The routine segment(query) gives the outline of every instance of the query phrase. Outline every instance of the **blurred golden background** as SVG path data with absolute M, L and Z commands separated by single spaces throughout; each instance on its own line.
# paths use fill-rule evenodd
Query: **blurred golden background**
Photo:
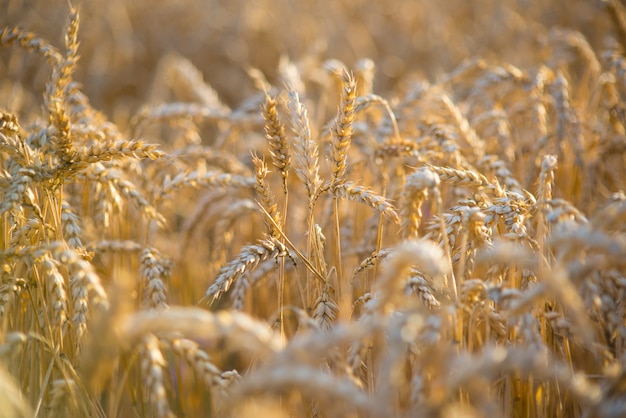
M 602 0 L 447 0 L 419 0 L 377 1 L 355 0 L 320 1 L 271 0 L 157 0 L 151 1 L 92 0 L 76 3 L 81 11 L 80 46 L 81 61 L 76 75 L 93 105 L 120 123 L 119 113 L 134 112 L 147 98 L 159 61 L 168 53 L 175 52 L 187 58 L 203 72 L 206 82 L 215 88 L 225 103 L 234 106 L 256 90 L 246 73 L 247 66 L 258 67 L 273 81 L 281 55 L 293 60 L 338 58 L 351 68 L 360 58 L 371 58 L 377 65 L 375 89 L 378 93 L 389 92 L 402 79 L 411 74 L 432 80 L 456 67 L 465 59 L 479 57 L 524 67 L 534 65 L 542 59 L 541 48 L 552 27 L 573 29 L 582 33 L 594 49 L 605 49 L 608 35 L 613 29 Z M 17 24 L 60 46 L 69 8 L 66 0 L 3 0 L 0 27 Z M 13 85 L 11 91 L 2 90 L 0 106 L 9 107 L 6 100 L 16 100 L 13 81 L 20 81 L 29 91 L 33 84 L 42 91 L 50 69 L 26 52 L 4 47 L 0 52 L 0 82 Z

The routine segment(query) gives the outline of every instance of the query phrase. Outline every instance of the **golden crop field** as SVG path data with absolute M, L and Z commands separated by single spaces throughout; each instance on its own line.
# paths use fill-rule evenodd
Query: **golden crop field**
M 398 0 L 391 1 L 201 0 L 1 0 L 0 9 L 0 417 L 321 417 L 407 418 L 542 417 L 620 418 L 626 415 L 626 11 L 620 0 Z

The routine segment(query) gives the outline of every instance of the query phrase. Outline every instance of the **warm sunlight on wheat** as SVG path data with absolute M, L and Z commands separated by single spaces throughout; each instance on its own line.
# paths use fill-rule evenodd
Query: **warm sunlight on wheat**
M 94 1 L 72 2 L 5 0 L 0 19 L 0 417 L 496 417 L 559 417 L 616 418 L 626 416 L 626 105 L 626 9 L 620 0 L 552 0 L 350 1 Z

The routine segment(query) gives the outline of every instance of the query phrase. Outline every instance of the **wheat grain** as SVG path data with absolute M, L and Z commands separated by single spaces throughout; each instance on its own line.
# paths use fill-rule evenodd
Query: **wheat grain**
M 255 155 L 253 155 L 253 163 L 256 169 L 255 172 L 255 178 L 256 180 L 255 189 L 261 201 L 261 203 L 274 221 L 273 223 L 266 221 L 267 233 L 274 238 L 278 238 L 279 234 L 273 225 L 282 225 L 281 217 L 278 211 L 276 200 L 274 195 L 271 191 L 265 179 L 269 171 L 264 161 L 260 159 Z
M 205 297 L 214 300 L 220 298 L 223 293 L 227 292 L 240 275 L 255 268 L 260 262 L 270 258 L 283 257 L 287 255 L 287 249 L 281 242 L 274 238 L 268 237 L 257 244 L 244 247 L 236 258 L 220 269 L 218 275 L 213 283 L 206 291 Z
M 348 150 L 351 142 L 353 130 L 353 125 L 355 117 L 356 82 L 353 75 L 344 70 L 336 75 L 340 77 L 342 84 L 342 91 L 339 106 L 331 132 L 331 170 L 333 177 L 333 184 L 343 181 L 346 171 L 346 162 Z
M 200 171 L 196 171 L 189 173 L 181 173 L 170 179 L 166 179 L 158 195 L 158 199 L 166 199 L 168 195 L 177 190 L 187 187 L 239 187 L 252 189 L 256 184 L 255 179 L 248 177 L 213 171 L 206 172 Z
M 65 39 L 66 53 L 62 60 L 54 66 L 52 77 L 46 87 L 45 101 L 47 109 L 50 115 L 50 125 L 54 128 L 50 139 L 54 153 L 57 156 L 61 163 L 58 169 L 63 170 L 67 169 L 64 165 L 71 163 L 76 154 L 71 133 L 71 122 L 69 113 L 65 106 L 66 90 L 72 81 L 72 75 L 75 69 L 78 58 L 78 42 L 77 37 L 78 33 L 79 19 L 78 11 L 75 9 L 71 9 Z
M 76 253 L 69 251 L 63 251 L 58 256 L 58 260 L 62 263 L 68 266 L 71 275 L 69 282 L 72 305 L 72 320 L 75 330 L 75 340 L 78 345 L 87 328 L 87 317 L 90 301 L 96 308 L 103 309 L 107 309 L 109 304 L 107 295 L 101 285 L 100 280 L 93 268 L 89 263 L 78 258 Z
M 387 199 L 382 196 L 378 195 L 373 191 L 366 187 L 357 185 L 352 182 L 342 182 L 334 186 L 333 191 L 338 197 L 364 204 L 378 211 L 394 223 L 399 223 L 399 217 L 394 207 Z
M 330 297 L 329 291 L 325 288 L 315 302 L 314 307 L 313 318 L 319 325 L 320 329 L 324 330 L 328 330 L 332 327 L 332 323 L 335 321 L 339 307 Z
M 61 220 L 63 224 L 63 236 L 69 247 L 76 250 L 84 248 L 81 238 L 82 229 L 80 225 L 80 218 L 73 210 L 69 203 L 63 200 L 61 207 Z
M 289 170 L 291 166 L 291 159 L 286 135 L 284 126 L 279 119 L 277 111 L 277 100 L 268 95 L 262 109 L 262 113 L 265 120 L 265 134 L 270 148 L 270 152 L 272 159 L 272 163 L 279 171 L 281 175 L 283 183 L 283 191 L 287 193 L 287 179 Z
M 289 86 L 289 98 L 288 105 L 291 128 L 295 136 L 294 149 L 294 163 L 297 176 L 305 186 L 311 204 L 313 199 L 317 194 L 322 185 L 322 180 L 319 175 L 318 150 L 318 146 L 312 136 L 306 109 L 304 105 L 300 102 L 300 98 L 294 86 Z
M 449 271 L 449 267 L 445 260 L 441 249 L 432 242 L 427 240 L 414 240 L 412 241 L 407 241 L 394 250 L 389 259 L 385 274 L 375 285 L 376 293 L 375 303 L 378 309 L 385 310 L 387 304 L 392 302 L 395 294 L 399 294 L 404 288 L 403 280 L 406 278 L 405 274 L 410 266 L 419 266 L 420 270 L 434 278 L 437 287 L 441 287 L 440 282 L 445 274 Z
M 167 399 L 167 393 L 164 384 L 163 368 L 167 364 L 160 349 L 158 339 L 153 335 L 148 334 L 143 340 L 140 348 L 141 354 L 141 370 L 143 378 L 145 382 L 145 388 L 148 394 L 154 413 L 156 417 L 173 417 Z
M 46 58 L 50 64 L 54 65 L 62 61 L 63 57 L 56 47 L 55 47 L 47 41 L 38 37 L 34 33 L 25 31 L 17 27 L 12 27 L 8 26 L 3 29 L 0 35 L 0 46 L 8 46 L 14 44 L 16 44 L 27 50 L 34 52 Z
M 164 157 L 164 153 L 156 149 L 158 147 L 153 144 L 145 144 L 142 140 L 120 141 L 116 142 L 108 141 L 102 141 L 94 143 L 82 150 L 75 160 L 75 164 L 91 164 L 102 161 L 109 161 L 113 159 L 129 158 L 140 159 L 149 159 L 153 160 Z
M 50 302 L 50 306 L 52 310 L 51 317 L 53 326 L 59 326 L 63 325 L 67 317 L 67 300 L 65 280 L 58 270 L 58 261 L 49 258 L 43 260 L 42 265 L 47 277 L 46 283 L 49 285 L 51 298 Z
M 435 295 L 430 285 L 421 273 L 413 268 L 407 282 L 407 291 L 409 291 L 416 295 L 422 302 L 425 306 L 431 309 L 438 309 L 441 305 L 441 304 Z
M 155 309 L 168 309 L 166 292 L 167 290 L 167 282 L 171 273 L 171 262 L 163 258 L 158 250 L 154 248 L 145 248 L 142 253 L 140 260 L 141 266 L 140 273 L 143 280 L 145 288 L 144 293 L 144 303 L 148 308 Z
M 8 189 L 4 192 L 3 201 L 0 205 L 0 216 L 10 210 L 14 215 L 22 211 L 23 211 L 21 203 L 27 193 L 32 193 L 30 186 L 33 181 L 33 177 L 35 176 L 35 172 L 31 169 L 25 168 L 19 168 L 15 174 L 10 175 L 11 180 Z
M 428 191 L 436 187 L 441 182 L 436 173 L 428 168 L 422 168 L 409 175 L 406 179 L 402 196 L 402 205 L 400 214 L 402 221 L 402 235 L 404 239 L 415 239 L 418 235 L 419 225 L 422 218 L 422 212 L 421 207 L 423 203 L 428 196 Z
M 199 346 L 195 341 L 182 338 L 175 338 L 167 342 L 176 354 L 190 364 L 198 376 L 209 389 L 216 390 L 218 395 L 222 397 L 227 395 L 231 379 L 220 370 L 211 360 L 210 356 L 203 350 Z M 233 370 L 232 374 L 238 376 L 237 372 Z
M 144 197 L 135 184 L 125 178 L 121 171 L 107 167 L 101 163 L 95 163 L 86 170 L 80 173 L 78 177 L 92 181 L 102 185 L 102 190 L 110 194 L 109 200 L 102 199 L 102 204 L 111 208 L 115 207 L 120 211 L 124 204 L 124 200 L 121 196 L 137 205 L 148 219 L 156 220 L 160 224 L 165 223 L 165 219 L 149 201 Z
M 442 167 L 427 165 L 428 168 L 438 175 L 441 180 L 445 182 L 455 184 L 461 186 L 465 186 L 479 188 L 488 185 L 489 181 L 482 174 L 469 170 L 464 170 L 447 167 Z

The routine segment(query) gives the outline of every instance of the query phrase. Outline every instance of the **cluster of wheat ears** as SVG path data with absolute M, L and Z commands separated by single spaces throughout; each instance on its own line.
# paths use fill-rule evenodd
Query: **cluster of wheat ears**
M 51 69 L 41 104 L 28 115 L 16 115 L 8 102 L 0 114 L 0 417 L 50 416 L 379 417 L 620 417 L 626 415 L 626 197 L 621 190 L 626 186 L 626 61 L 618 42 L 605 51 L 595 51 L 577 31 L 550 31 L 545 47 L 549 56 L 566 52 L 584 64 L 575 76 L 564 66 L 519 67 L 470 59 L 434 82 L 408 80 L 389 100 L 372 91 L 376 64 L 365 58 L 349 68 L 338 60 L 319 62 L 282 60 L 273 83 L 258 69 L 247 70 L 258 91 L 234 109 L 224 104 L 196 67 L 181 56 L 167 55 L 155 70 L 155 88 L 171 90 L 187 100 L 144 105 L 120 127 L 92 107 L 73 76 L 79 61 L 79 13 L 71 8 L 62 49 L 17 26 L 0 31 L 0 46 L 24 49 L 44 59 Z

